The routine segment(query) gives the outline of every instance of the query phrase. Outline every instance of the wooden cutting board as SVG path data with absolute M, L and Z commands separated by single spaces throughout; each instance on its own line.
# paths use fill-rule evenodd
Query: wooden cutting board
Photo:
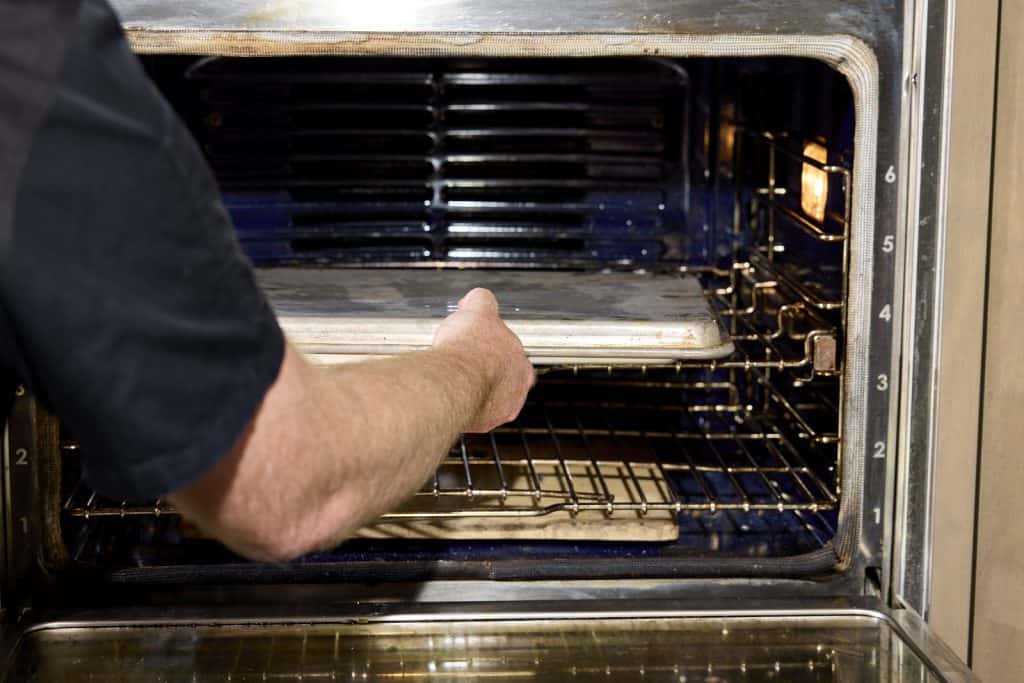
M 486 287 L 497 295 L 503 318 L 522 341 L 529 356 L 536 364 L 669 362 L 682 359 L 713 359 L 730 355 L 734 347 L 713 316 L 698 281 L 691 276 L 625 272 L 575 272 L 464 270 L 372 270 L 297 268 L 260 269 L 257 276 L 279 318 L 283 331 L 300 349 L 322 363 L 341 362 L 364 356 L 384 356 L 429 348 L 440 321 L 456 309 L 458 300 L 473 287 Z

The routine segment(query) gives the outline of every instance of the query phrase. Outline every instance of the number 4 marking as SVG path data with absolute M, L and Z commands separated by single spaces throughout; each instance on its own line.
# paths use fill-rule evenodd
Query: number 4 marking
M 883 320 L 890 323 L 892 318 L 891 307 L 889 304 L 885 304 L 882 308 L 879 313 L 878 317 Z

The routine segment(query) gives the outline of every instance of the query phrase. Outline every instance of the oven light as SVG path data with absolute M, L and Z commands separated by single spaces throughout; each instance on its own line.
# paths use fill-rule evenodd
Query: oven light
M 732 123 L 727 121 L 723 121 L 720 126 L 719 155 L 720 162 L 731 169 L 734 161 L 735 147 L 737 132 L 737 127 Z
M 824 171 L 809 163 L 804 163 L 802 167 L 801 182 L 801 207 L 804 213 L 819 223 L 824 222 L 828 192 L 828 174 Z M 827 162 L 827 151 L 825 147 L 815 142 L 809 142 L 804 146 L 803 153 L 806 158 L 822 163 Z

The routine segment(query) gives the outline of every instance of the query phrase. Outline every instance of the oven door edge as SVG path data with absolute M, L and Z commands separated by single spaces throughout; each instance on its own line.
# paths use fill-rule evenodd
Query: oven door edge
M 256 637 L 271 648 L 269 637 L 303 643 L 316 637 L 358 635 L 369 652 L 374 639 L 437 631 L 450 638 L 485 631 L 490 638 L 503 641 L 530 633 L 531 657 L 539 675 L 550 662 L 592 667 L 595 656 L 608 655 L 607 671 L 631 672 L 622 666 L 661 666 L 678 659 L 685 673 L 708 647 L 718 670 L 818 666 L 828 662 L 840 676 L 847 666 L 878 680 L 904 680 L 908 672 L 923 680 L 926 674 L 950 683 L 977 680 L 953 652 L 931 633 L 925 623 L 911 611 L 891 609 L 875 598 L 783 601 L 708 601 L 581 600 L 444 603 L 416 602 L 381 603 L 363 602 L 341 603 L 308 613 L 293 612 L 249 614 L 228 608 L 140 607 L 46 614 L 0 633 L 0 662 L 4 662 L 2 681 L 11 679 L 28 656 L 58 667 L 64 643 L 85 640 L 136 647 L 132 655 L 165 667 L 168 649 L 160 645 L 178 634 L 188 651 L 177 655 L 201 668 L 200 648 L 226 642 L 241 652 L 243 639 Z M 815 639 L 828 643 L 831 634 L 841 646 L 816 664 L 814 652 L 823 652 Z M 792 660 L 792 642 L 801 641 L 812 658 L 795 662 L 782 660 L 787 652 Z M 90 651 L 96 662 L 79 661 L 84 675 L 110 653 L 98 646 Z M 572 634 L 583 626 L 585 637 L 574 649 Z M 260 667 L 259 657 L 271 658 L 264 648 L 246 666 Z M 671 634 L 672 647 L 652 636 L 658 632 Z M 216 637 L 203 641 L 204 628 L 216 626 Z M 357 672 L 344 660 L 334 673 Z M 457 645 L 449 653 L 455 662 L 464 651 Z M 308 667 L 305 643 L 300 667 Z M 600 647 L 604 632 L 610 633 L 605 647 Z M 730 629 L 743 630 L 730 641 Z M 444 661 L 443 647 L 435 659 Z M 159 630 L 161 638 L 152 638 L 153 630 Z M 651 639 L 662 644 L 649 649 Z M 145 643 L 155 644 L 148 654 Z

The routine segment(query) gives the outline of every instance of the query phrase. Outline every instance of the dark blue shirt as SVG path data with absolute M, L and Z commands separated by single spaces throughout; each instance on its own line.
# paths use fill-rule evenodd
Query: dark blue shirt
M 68 22 L 66 3 L 40 3 L 36 22 L 24 22 L 13 48 L 5 21 L 11 9 L 34 4 L 0 0 L 0 126 L 18 126 L 0 136 L 0 199 L 6 191 L 8 220 L 0 224 L 0 371 L 27 385 L 69 427 L 81 445 L 85 480 L 99 492 L 117 499 L 147 499 L 178 489 L 210 469 L 237 441 L 278 373 L 284 349 L 283 336 L 239 246 L 211 172 L 191 136 L 148 79 L 126 42 L 116 17 L 104 0 L 83 0 Z M 66 50 L 57 43 L 51 51 L 35 47 L 62 33 L 68 34 Z M 16 55 L 18 46 L 35 51 L 35 61 Z

